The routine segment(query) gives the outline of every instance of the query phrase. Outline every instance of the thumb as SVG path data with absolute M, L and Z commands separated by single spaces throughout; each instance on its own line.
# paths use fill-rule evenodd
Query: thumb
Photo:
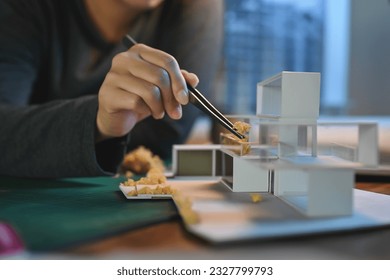
M 185 79 L 191 86 L 195 87 L 197 86 L 199 82 L 199 78 L 193 73 L 191 73 L 185 70 L 181 70 L 182 73 Z

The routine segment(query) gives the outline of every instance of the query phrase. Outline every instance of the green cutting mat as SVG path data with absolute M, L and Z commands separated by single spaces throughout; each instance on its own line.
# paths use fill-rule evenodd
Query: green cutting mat
M 127 200 L 120 191 L 118 187 L 123 178 L 98 177 L 94 178 L 76 178 L 56 180 L 41 180 L 0 177 L 0 222 L 5 222 L 11 224 L 21 237 L 28 251 L 47 251 L 64 248 L 105 237 L 132 229 L 172 219 L 178 217 L 176 209 L 171 200 Z

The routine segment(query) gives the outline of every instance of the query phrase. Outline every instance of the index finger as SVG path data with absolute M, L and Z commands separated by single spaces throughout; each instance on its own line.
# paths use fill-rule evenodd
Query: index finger
M 139 49 L 139 54 L 141 58 L 164 69 L 168 72 L 171 83 L 172 91 L 176 100 L 181 104 L 184 105 L 188 103 L 188 91 L 185 79 L 182 73 L 178 63 L 174 57 L 160 50 L 156 49 L 144 45 Z

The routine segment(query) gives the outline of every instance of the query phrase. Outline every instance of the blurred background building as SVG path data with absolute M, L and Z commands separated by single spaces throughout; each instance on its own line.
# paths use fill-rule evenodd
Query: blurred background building
M 256 83 L 282 71 L 312 71 L 321 72 L 322 66 L 323 11 L 322 6 L 322 0 L 291 1 L 287 0 L 225 0 L 225 16 L 224 73 L 225 97 L 222 101 L 226 111 L 231 113 L 242 114 L 255 113 Z
M 321 102 L 321 113 L 332 115 L 390 115 L 390 0 L 337 0 L 225 0 L 225 35 L 223 71 L 217 88 L 216 101 L 227 112 L 234 114 L 255 114 L 256 83 L 282 71 L 309 71 L 320 72 L 322 77 Z

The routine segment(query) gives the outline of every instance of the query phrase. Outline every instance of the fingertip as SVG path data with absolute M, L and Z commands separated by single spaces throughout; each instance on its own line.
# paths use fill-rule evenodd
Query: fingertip
M 179 105 L 173 109 L 170 114 L 170 116 L 172 119 L 176 119 L 177 120 L 181 118 L 182 116 L 182 107 L 183 106 Z
M 190 84 L 192 85 L 190 86 L 196 87 L 198 85 L 199 81 L 199 79 L 197 75 L 193 73 L 191 73 L 185 70 L 182 70 L 183 76 L 184 76 L 186 81 Z
M 177 100 L 180 104 L 185 105 L 189 102 L 189 94 L 187 89 L 187 91 L 183 89 L 184 90 L 179 91 L 178 95 L 177 96 Z
M 153 118 L 157 120 L 163 119 L 165 115 L 165 114 L 164 110 L 163 112 L 157 115 L 154 115 Z
M 195 87 L 199 84 L 199 79 L 197 75 L 193 73 L 189 73 L 189 74 L 191 78 L 191 84 L 194 88 Z

